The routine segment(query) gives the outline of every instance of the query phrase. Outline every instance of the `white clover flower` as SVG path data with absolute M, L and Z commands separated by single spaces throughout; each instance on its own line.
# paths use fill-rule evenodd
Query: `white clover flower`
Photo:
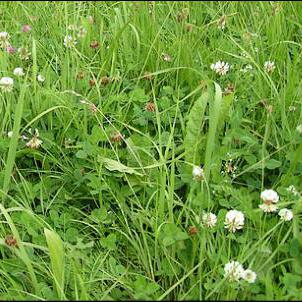
M 214 214 L 210 212 L 208 213 L 204 213 L 202 216 L 202 221 L 204 226 L 208 228 L 212 228 L 215 227 L 215 226 L 217 222 L 217 216 Z
M 244 224 L 244 215 L 241 211 L 233 210 L 229 210 L 226 215 L 224 225 L 225 223 L 225 229 L 226 227 L 229 231 L 234 233 L 237 230 L 239 230 L 243 228 Z
M 301 124 L 296 127 L 296 131 L 298 131 L 301 135 L 302 133 L 302 124 Z
M 64 37 L 64 46 L 68 48 L 71 48 L 77 44 L 77 40 L 70 35 L 68 35 Z
M 26 146 L 30 148 L 35 149 L 39 148 L 40 146 L 43 142 L 43 141 L 39 139 L 39 133 L 38 129 L 35 129 L 35 133 L 33 137 L 26 143 Z
M 265 202 L 273 203 L 277 203 L 279 200 L 279 196 L 277 192 L 271 189 L 267 189 L 262 192 L 261 193 L 260 198 Z
M 25 75 L 24 70 L 23 72 L 23 68 L 19 67 L 18 67 L 14 69 L 13 74 L 16 76 L 20 77 Z
M 260 197 L 263 201 L 264 203 L 260 205 L 259 204 L 259 208 L 263 210 L 263 212 L 267 213 L 272 212 L 276 212 L 278 208 L 279 207 L 275 204 L 279 201 L 279 196 L 277 192 L 271 189 L 266 189 L 261 193 Z
M 299 196 L 300 194 L 294 185 L 290 185 L 286 190 L 296 196 Z
M 10 92 L 12 90 L 14 82 L 12 78 L 8 77 L 2 77 L 0 80 L 0 88 L 5 92 Z
M 7 134 L 8 138 L 11 138 L 13 135 L 13 131 L 9 131 Z
M 280 220 L 287 221 L 289 221 L 293 219 L 293 212 L 290 210 L 286 208 L 284 208 L 280 210 L 278 214 L 280 216 Z
M 227 75 L 225 74 L 229 71 L 230 67 L 230 66 L 227 62 L 219 61 L 213 64 L 211 64 L 210 68 L 218 74 L 222 76 L 223 75 Z
M 271 73 L 275 70 L 275 63 L 272 61 L 266 61 L 264 64 L 264 68 L 266 72 Z
M 264 204 L 260 204 L 259 207 L 263 212 L 267 213 L 276 212 L 278 210 L 278 206 L 275 204 L 270 204 L 262 203 Z
M 243 271 L 241 277 L 243 279 L 249 283 L 253 283 L 255 282 L 257 278 L 257 274 L 253 271 L 249 269 L 247 269 Z
M 9 33 L 7 32 L 0 32 L 0 41 L 8 40 L 10 37 Z
M 167 62 L 171 62 L 172 59 L 170 55 L 165 53 L 162 53 L 162 59 Z
M 224 277 L 228 279 L 230 281 L 239 281 L 244 271 L 243 266 L 237 261 L 232 261 L 224 265 Z
M 246 66 L 245 64 L 245 67 L 239 70 L 242 72 L 245 73 L 249 72 L 253 70 L 253 66 L 251 64 L 247 64 Z
M 194 166 L 193 169 L 192 174 L 194 179 L 199 181 L 200 180 L 204 179 L 204 172 L 203 168 L 202 168 L 198 166 Z
M 5 32 L 0 32 L 0 47 L 6 47 L 10 44 L 8 42 L 10 37 L 9 33 Z
M 44 82 L 45 81 L 45 77 L 43 75 L 39 74 L 38 73 L 37 80 L 40 82 Z

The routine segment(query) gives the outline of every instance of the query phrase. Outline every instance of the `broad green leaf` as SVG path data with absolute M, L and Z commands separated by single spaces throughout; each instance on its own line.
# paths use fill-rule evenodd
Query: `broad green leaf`
M 57 291 L 58 297 L 61 299 L 65 297 L 64 292 L 64 271 L 65 267 L 64 250 L 63 243 L 59 235 L 55 232 L 51 230 L 44 228 L 44 232 L 48 246 L 51 263 L 52 272 L 54 279 L 54 285 Z
M 99 161 L 100 161 L 104 164 L 105 168 L 109 170 L 110 171 L 117 171 L 125 173 L 134 174 L 141 176 L 143 175 L 133 168 L 129 167 L 128 167 L 121 163 L 115 160 L 109 159 L 110 158 L 99 157 Z
M 281 162 L 274 159 L 269 159 L 266 163 L 266 168 L 270 169 L 274 169 L 279 167 L 283 164 Z

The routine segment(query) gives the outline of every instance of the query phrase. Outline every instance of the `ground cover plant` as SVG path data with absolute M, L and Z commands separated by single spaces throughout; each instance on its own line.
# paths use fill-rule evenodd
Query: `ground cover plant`
M 301 97 L 302 3 L 290 2 L 164 2 L 160 1 L 130 2 L 33 2 L 1 2 L 0 55 L 0 190 L 1 194 L 0 265 L 0 300 L 7 300 L 227 300 L 302 300 L 302 235 L 301 231 L 302 189 L 302 114 Z

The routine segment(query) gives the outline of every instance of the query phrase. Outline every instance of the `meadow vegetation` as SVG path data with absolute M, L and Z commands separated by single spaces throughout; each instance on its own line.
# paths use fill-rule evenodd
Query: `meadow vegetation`
M 302 200 L 302 112 L 301 93 L 302 7 L 300 2 L 206 2 L 124 1 L 24 2 L 0 2 L 0 216 L 0 300 L 226 300 L 302 300 L 302 235 L 301 222 Z

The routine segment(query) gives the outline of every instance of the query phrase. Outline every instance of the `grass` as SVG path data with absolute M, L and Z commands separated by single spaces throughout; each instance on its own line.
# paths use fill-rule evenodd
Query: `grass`
M 27 60 L 17 51 L 9 54 L 3 44 L 0 50 L 0 77 L 14 78 L 13 91 L 0 90 L 0 160 L 1 203 L 0 254 L 0 300 L 7 300 L 237 300 L 301 300 L 302 270 L 301 254 L 302 250 L 301 209 L 302 136 L 297 127 L 302 124 L 301 83 L 301 4 L 294 2 L 98 2 L 32 2 L 0 2 L 1 30 L 10 33 L 9 43 L 17 49 L 22 47 L 30 53 Z M 265 213 L 259 208 L 261 191 L 274 188 L 280 198 L 277 207 L 292 209 L 294 219 L 282 222 L 277 212 Z M 243 280 L 231 282 L 225 275 L 224 265 L 234 259 L 258 275 L 253 284 Z M 224 228 L 225 214 L 232 209 L 240 210 L 245 216 L 244 227 L 233 233 Z M 224 75 L 216 74 L 209 66 L 220 60 L 230 63 L 231 69 Z M 204 212 L 217 214 L 217 225 L 208 229 L 201 219 Z M 35 149 L 27 145 L 34 136 L 34 129 L 38 129 L 42 144 Z M 195 165 L 203 167 L 204 177 L 199 181 L 193 178 L 192 170 Z M 64 38 L 68 34 L 78 41 L 70 48 L 64 46 Z M 264 68 L 265 61 L 275 62 L 275 70 L 271 73 Z M 19 77 L 13 74 L 15 67 L 22 67 L 25 75 Z M 218 28 L 223 16 L 227 16 L 225 29 Z M 28 33 L 21 30 L 24 24 L 32 26 Z M 45 76 L 45 81 L 39 81 L 37 75 Z M 253 68 L 243 71 L 249 63 Z

